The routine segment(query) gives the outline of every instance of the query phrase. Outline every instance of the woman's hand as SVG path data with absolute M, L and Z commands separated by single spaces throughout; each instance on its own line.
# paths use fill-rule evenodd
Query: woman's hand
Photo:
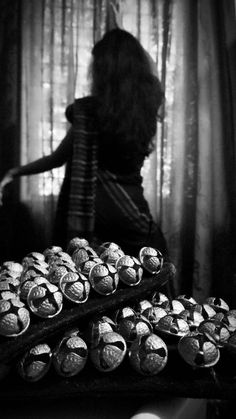
M 122 0 L 112 0 L 114 1 L 110 1 L 110 7 L 112 11 L 116 27 L 123 29 L 123 11 L 124 5 Z
M 13 168 L 8 171 L 7 172 L 4 176 L 0 183 L 0 205 L 3 205 L 3 201 L 2 200 L 3 196 L 3 192 L 6 185 L 13 181 L 14 178 L 17 173 L 17 168 Z

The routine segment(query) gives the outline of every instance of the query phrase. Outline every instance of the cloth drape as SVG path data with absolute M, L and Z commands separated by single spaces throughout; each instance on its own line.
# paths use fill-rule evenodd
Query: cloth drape
M 223 111 L 222 83 L 219 44 L 219 25 L 223 25 L 223 19 L 219 20 L 218 2 L 210 0 L 126 0 L 124 4 L 124 27 L 140 39 L 141 43 L 149 52 L 156 63 L 157 69 L 165 94 L 163 109 L 164 121 L 157 124 L 156 149 L 146 161 L 142 172 L 145 194 L 154 217 L 160 224 L 168 242 L 170 257 L 178 269 L 174 284 L 176 293 L 189 292 L 199 301 L 203 301 L 208 294 L 219 293 L 230 298 L 232 294 L 231 245 L 233 239 L 231 233 L 230 191 L 227 185 L 228 174 L 235 170 L 227 156 Z M 90 61 L 90 52 L 94 42 L 102 36 L 106 28 L 107 1 L 48 0 L 35 2 L 22 0 L 22 100 L 21 163 L 25 163 L 53 150 L 66 132 L 67 124 L 64 114 L 65 108 L 76 97 L 85 96 L 89 90 L 88 68 Z M 21 200 L 30 206 L 46 244 L 50 243 L 50 234 L 58 195 L 64 173 L 64 168 L 22 180 Z M 224 287 L 220 284 L 224 277 Z
M 98 162 L 97 152 L 98 136 L 93 114 L 91 111 L 91 102 L 88 97 L 84 99 L 75 100 L 75 102 L 67 108 L 67 114 L 72 115 L 69 119 L 72 124 L 72 128 L 71 135 L 73 135 L 73 150 L 71 162 L 66 163 L 71 166 L 66 169 L 71 173 L 64 179 L 67 183 L 69 177 L 69 183 L 67 188 L 61 189 L 61 196 L 65 192 L 64 199 L 60 196 L 62 202 L 65 201 L 61 208 L 69 207 L 64 215 L 64 219 L 61 220 L 61 225 L 66 225 L 65 246 L 69 240 L 76 236 L 85 238 L 90 242 L 92 242 L 95 223 L 95 204 L 96 186 Z M 60 230 L 58 233 L 60 237 Z

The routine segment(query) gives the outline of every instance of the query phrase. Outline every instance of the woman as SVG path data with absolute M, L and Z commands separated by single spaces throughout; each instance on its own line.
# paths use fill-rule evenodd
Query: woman
M 72 126 L 59 146 L 53 153 L 26 165 L 11 169 L 5 176 L 0 185 L 0 190 L 17 176 L 30 175 L 53 169 L 66 163 L 66 172 L 58 202 L 54 240 L 58 244 L 65 246 L 68 240 L 76 236 L 84 237 L 96 242 L 111 241 L 118 243 L 126 253 L 136 255 L 141 247 L 149 245 L 157 248 L 166 254 L 166 244 L 160 228 L 153 220 L 143 193 L 141 171 L 145 158 L 153 151 L 154 145 L 153 140 L 156 130 L 158 111 L 162 103 L 163 95 L 159 81 L 153 72 L 149 56 L 135 37 L 123 29 L 116 28 L 108 32 L 94 47 L 92 51 L 91 76 L 91 95 L 77 100 L 66 109 L 66 115 Z

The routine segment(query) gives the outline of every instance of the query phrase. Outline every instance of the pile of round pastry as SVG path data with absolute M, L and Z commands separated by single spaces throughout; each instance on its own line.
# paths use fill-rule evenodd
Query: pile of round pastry
M 90 246 L 88 241 L 83 238 L 76 237 L 69 242 L 66 251 L 57 246 L 46 248 L 43 253 L 35 252 L 26 255 L 20 263 L 12 261 L 4 262 L 0 268 L 0 335 L 7 337 L 17 337 L 26 331 L 30 323 L 32 316 L 43 318 L 50 318 L 57 315 L 62 311 L 64 300 L 77 304 L 85 303 L 88 299 L 92 290 L 99 295 L 107 296 L 113 294 L 117 289 L 120 282 L 128 286 L 137 286 L 142 279 L 144 271 L 154 274 L 160 272 L 163 262 L 163 257 L 159 250 L 149 247 L 145 247 L 140 250 L 139 258 L 125 254 L 116 243 L 108 242 L 101 244 L 96 250 Z
M 71 377 L 79 374 L 85 367 L 88 364 L 101 372 L 108 373 L 115 370 L 126 360 L 132 368 L 142 375 L 153 375 L 158 373 L 165 367 L 168 357 L 168 349 L 163 339 L 153 332 L 153 328 L 150 322 L 146 318 L 129 307 L 117 311 L 109 316 L 103 315 L 92 318 L 81 330 L 80 327 L 69 330 L 52 345 L 46 341 L 33 347 L 17 362 L 16 369 L 18 373 L 24 380 L 33 382 L 38 381 L 44 377 L 51 368 L 57 374 L 63 377 Z
M 34 347 L 22 357 L 17 366 L 20 376 L 29 381 L 38 381 L 53 367 L 57 374 L 64 377 L 70 377 L 79 374 L 88 363 L 101 372 L 107 373 L 116 369 L 125 361 L 137 372 L 142 375 L 151 376 L 160 373 L 167 364 L 169 356 L 169 346 L 170 338 L 175 340 L 178 355 L 193 368 L 205 368 L 214 366 L 219 360 L 221 348 L 227 345 L 236 353 L 236 310 L 230 310 L 226 302 L 220 298 L 209 297 L 203 304 L 199 304 L 191 297 L 181 295 L 171 301 L 164 293 L 156 292 L 150 299 L 139 300 L 132 306 L 125 306 L 113 312 L 93 317 L 87 324 L 69 331 L 59 338 L 52 348 L 48 343 L 42 343 Z
M 221 354 L 220 349 L 225 347 L 230 348 L 234 351 L 236 350 L 236 310 L 230 309 L 226 301 L 219 297 L 208 297 L 202 304 L 198 304 L 193 297 L 185 295 L 181 295 L 170 301 L 162 294 L 158 293 L 158 299 L 154 298 L 153 308 L 149 308 L 151 317 L 155 319 L 154 331 L 162 337 L 168 339 L 176 340 L 178 352 L 183 360 L 188 364 L 196 368 L 204 368 L 211 367 L 217 364 L 220 359 Z
M 232 310 L 223 299 L 210 297 L 202 304 L 198 304 L 191 296 L 181 295 L 171 300 L 164 293 L 156 292 L 150 299 L 136 301 L 136 305 L 123 307 L 115 312 L 91 319 L 86 325 L 78 324 L 78 328 L 69 330 L 54 343 L 42 342 L 31 348 L 17 363 L 17 370 L 24 379 L 30 381 L 39 381 L 53 365 L 56 373 L 66 377 L 74 376 L 83 370 L 88 361 L 99 371 L 109 372 L 119 367 L 126 359 L 134 370 L 143 375 L 154 375 L 162 371 L 167 364 L 168 358 L 168 343 L 174 339 L 180 357 L 189 365 L 202 368 L 213 366 L 219 361 L 222 347 L 226 346 L 236 355 L 236 310 Z M 32 318 L 51 318 L 61 312 L 65 300 L 70 303 L 81 304 L 85 303 L 93 292 L 103 296 L 114 294 L 120 284 L 127 286 L 137 286 L 142 279 L 144 271 L 154 274 L 160 273 L 163 263 L 163 257 L 159 250 L 149 247 L 141 248 L 138 258 L 125 254 L 117 244 L 112 242 L 103 243 L 95 249 L 85 239 L 76 237 L 70 241 L 66 251 L 57 246 L 48 247 L 43 253 L 33 252 L 25 256 L 21 263 L 10 261 L 3 263 L 0 268 L 0 334 L 4 339 L 17 337 L 26 331 Z

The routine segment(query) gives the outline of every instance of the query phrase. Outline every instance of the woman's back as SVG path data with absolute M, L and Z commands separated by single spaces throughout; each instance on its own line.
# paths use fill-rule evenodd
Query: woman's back
M 109 166 L 109 158 L 113 159 L 113 167 L 120 172 L 122 165 L 124 171 L 131 172 L 140 168 L 144 159 L 153 149 L 153 138 L 156 132 L 158 110 L 163 100 L 163 95 L 159 80 L 153 74 L 147 54 L 137 39 L 129 33 L 120 29 L 115 29 L 106 33 L 104 37 L 94 47 L 92 52 L 93 58 L 91 69 L 92 83 L 92 94 L 96 101 L 95 111 L 99 134 L 99 144 L 103 161 Z
M 78 99 L 71 105 L 69 105 L 66 111 L 66 117 L 71 124 L 75 123 L 75 115 L 82 112 L 88 118 L 90 118 L 90 122 L 94 131 L 95 129 L 97 133 L 98 151 L 98 167 L 102 169 L 110 171 L 117 174 L 124 175 L 139 174 L 145 158 L 147 154 L 137 146 L 138 141 L 127 142 L 125 145 L 122 137 L 118 138 L 118 134 L 107 133 L 99 129 L 99 123 L 97 119 L 97 106 L 98 106 L 96 98 L 92 96 L 86 96 L 86 97 Z

